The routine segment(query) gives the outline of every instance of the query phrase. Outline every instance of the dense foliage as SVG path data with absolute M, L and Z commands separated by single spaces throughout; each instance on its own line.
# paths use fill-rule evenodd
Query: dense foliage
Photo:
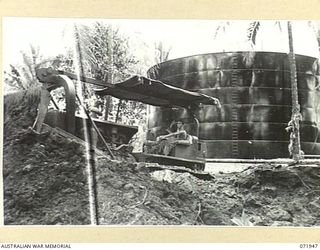
M 73 30 L 75 41 L 75 48 L 69 48 L 65 54 L 57 56 L 53 58 L 46 57 L 41 53 L 40 48 L 30 45 L 30 51 L 21 51 L 23 61 L 18 65 L 10 65 L 4 73 L 5 87 L 5 92 L 24 90 L 41 85 L 36 77 L 36 69 L 40 67 L 50 67 L 75 73 L 81 68 L 85 76 L 105 81 L 112 84 L 126 79 L 135 74 L 143 74 L 145 70 L 149 65 L 145 65 L 147 61 L 136 57 L 137 51 L 132 48 L 129 37 L 120 33 L 119 28 L 111 25 L 100 22 L 96 22 L 89 25 L 76 25 Z M 146 106 L 143 104 L 110 97 L 100 98 L 95 95 L 93 89 L 98 87 L 82 83 L 80 87 L 76 85 L 77 91 L 83 98 L 85 104 L 89 109 L 93 107 L 100 110 L 102 115 L 99 118 L 131 125 L 145 124 Z M 64 93 L 63 89 L 58 89 L 51 92 L 54 100 L 60 109 L 65 109 L 65 104 Z M 146 45 L 139 41 L 134 43 L 139 44 L 139 52 Z M 152 64 L 155 60 L 152 55 L 148 63 Z M 157 50 L 157 48 L 152 49 Z

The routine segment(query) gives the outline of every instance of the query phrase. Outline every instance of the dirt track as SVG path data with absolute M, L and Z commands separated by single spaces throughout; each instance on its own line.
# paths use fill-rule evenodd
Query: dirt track
M 264 226 L 320 226 L 320 165 L 304 166 L 275 166 L 267 164 L 256 166 L 240 173 L 217 173 L 211 181 L 201 180 L 187 173 L 177 173 L 169 171 L 150 172 L 144 164 L 112 161 L 105 157 L 97 157 L 97 175 L 99 223 L 111 225 L 234 225 L 238 224 Z M 5 225 L 30 225 L 49 224 L 78 225 L 89 224 L 88 192 L 87 183 L 86 160 L 83 148 L 77 142 L 62 137 L 52 131 L 42 135 L 36 135 L 27 128 L 32 125 L 36 114 L 37 98 L 22 94 L 20 99 L 16 97 L 14 103 L 9 97 L 5 97 L 3 170 L 4 180 L 4 203 Z

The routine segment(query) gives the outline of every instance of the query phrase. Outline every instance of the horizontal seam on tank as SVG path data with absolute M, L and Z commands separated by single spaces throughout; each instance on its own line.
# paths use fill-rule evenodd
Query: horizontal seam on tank
M 200 90 L 213 90 L 230 89 L 235 89 L 239 88 L 248 89 L 270 89 L 275 90 L 273 89 L 286 90 L 291 91 L 291 88 L 287 88 L 271 87 L 257 87 L 239 86 L 223 86 L 218 88 L 214 87 L 210 88 L 192 89 L 186 89 L 189 91 L 196 92 L 200 92 L 201 94 Z M 318 90 L 312 90 L 304 88 L 299 88 L 298 91 L 301 92 L 309 92 L 317 94 L 319 92 L 320 95 L 320 89 Z M 204 94 L 206 93 L 201 93 Z M 206 94 L 208 95 L 207 92 Z
M 250 123 L 259 123 L 276 124 L 282 124 L 287 125 L 288 122 L 277 122 L 261 121 L 249 121 L 251 122 L 245 121 L 236 121 L 238 122 L 232 121 L 217 121 L 205 122 L 201 122 L 200 120 L 200 125 L 206 124 L 219 123 Z M 314 125 L 302 123 L 306 121 L 302 121 L 301 125 L 304 126 L 313 126 L 318 128 L 318 126 L 316 125 Z M 162 128 L 162 126 L 155 126 L 151 128 L 153 129 L 158 128 Z M 185 123 L 188 124 L 194 124 L 192 123 Z M 314 122 L 308 122 L 311 123 L 316 123 Z
M 259 87 L 241 86 L 223 86 L 219 87 L 206 88 L 196 89 L 188 89 L 189 91 L 193 91 L 198 90 L 196 91 L 203 90 L 211 90 L 228 89 L 235 89 L 239 88 L 248 89 L 272 89 L 283 90 L 287 90 L 291 91 L 291 88 L 277 87 Z M 318 90 L 314 89 L 312 90 L 304 88 L 298 88 L 298 91 L 308 92 L 312 92 L 316 93 L 319 92 L 320 94 L 320 89 Z
M 203 124 L 221 123 L 259 123 L 276 124 L 282 124 L 287 125 L 288 122 L 276 122 L 260 121 L 236 121 L 238 122 L 232 121 L 218 121 L 206 122 L 202 122 L 200 121 L 201 126 Z M 313 126 L 314 125 L 312 125 L 301 123 L 301 125 L 309 126 Z M 315 124 L 314 126 L 317 127 Z M 189 124 L 188 122 L 187 124 Z M 192 124 L 191 122 L 190 124 Z
M 289 140 L 285 141 L 273 140 L 253 140 L 247 139 L 249 140 L 236 140 L 241 142 L 241 141 L 245 142 L 249 141 L 254 142 L 256 141 L 261 142 L 268 142 L 272 141 L 277 143 L 280 142 L 284 143 L 288 143 Z M 232 142 L 231 138 L 230 140 L 211 140 L 199 139 L 200 142 L 209 142 L 224 141 L 228 141 Z M 314 144 L 312 143 L 320 144 L 320 142 L 305 141 L 301 141 L 301 143 L 307 143 Z
M 244 53 L 252 52 L 253 51 L 245 50 L 241 50 L 243 51 L 237 50 L 233 51 L 230 51 L 214 52 L 203 53 L 192 55 L 185 56 L 178 58 L 171 59 L 167 61 L 158 63 L 150 68 L 155 67 L 158 65 L 165 64 L 169 62 L 171 63 L 175 61 L 181 61 L 181 59 L 193 58 L 198 57 L 203 57 L 207 56 L 220 55 L 224 56 L 226 58 L 230 58 L 230 60 L 233 56 L 238 55 L 243 56 Z M 259 51 L 255 51 L 255 54 L 258 55 L 267 55 L 272 54 L 277 55 L 274 57 L 280 57 L 286 59 L 288 55 L 288 53 L 282 52 Z M 306 55 L 298 54 L 296 52 L 296 57 L 300 57 L 318 59 L 314 57 Z
M 243 141 L 244 142 L 251 141 L 255 142 L 253 141 L 265 142 L 263 141 L 268 142 L 272 141 L 276 142 L 279 142 L 288 143 L 289 139 L 287 140 L 281 141 L 273 139 L 275 140 L 263 140 L 251 139 L 241 140 L 237 139 L 236 141 L 241 141 L 239 142 Z M 211 142 L 224 141 L 228 141 L 232 142 L 234 140 L 230 139 L 224 139 L 226 140 L 218 139 L 212 139 L 208 140 L 204 139 L 199 139 L 200 142 Z
M 303 124 L 303 125 L 301 124 L 302 129 L 311 129 L 312 131 L 315 130 L 319 130 L 319 127 L 317 125 L 307 124 Z M 266 123 L 264 124 L 271 125 L 275 125 L 284 126 L 282 127 L 287 126 L 287 123 L 278 123 L 262 122 L 250 122 L 253 124 Z M 249 124 L 249 122 L 238 122 L 236 123 L 245 124 Z M 220 123 L 230 124 L 233 122 L 222 122 Z M 161 127 L 152 127 L 154 128 L 149 128 L 152 129 L 156 129 Z M 209 124 L 207 123 L 201 123 L 204 124 Z M 211 122 L 211 124 L 213 123 L 215 122 Z M 211 129 L 213 129 L 212 127 Z
M 268 140 L 238 140 L 236 141 L 249 142 L 247 141 L 253 142 L 253 144 L 258 141 L 259 142 L 263 142 L 267 143 L 272 142 L 278 143 L 277 142 L 285 144 L 288 144 L 289 143 L 289 139 L 288 141 L 284 141 Z M 320 142 L 315 142 L 307 141 L 309 142 L 303 141 L 301 141 L 301 144 L 320 144 Z M 220 140 L 223 141 L 228 141 L 232 142 L 231 138 L 230 140 Z M 201 142 L 208 143 L 208 141 L 207 141 L 203 141 Z M 220 141 L 218 140 L 212 140 L 215 141 Z M 210 141 L 209 142 L 210 144 Z
M 168 78 L 171 78 L 179 76 L 183 76 L 191 74 L 196 74 L 200 72 L 219 72 L 223 71 L 227 72 L 242 71 L 258 71 L 275 72 L 281 72 L 290 73 L 290 70 L 284 70 L 266 69 L 257 69 L 259 68 L 251 69 L 244 69 L 236 68 L 234 69 L 218 69 L 200 70 L 196 71 L 186 72 L 182 74 L 178 74 L 174 75 L 166 76 L 163 78 L 161 78 L 161 82 L 162 81 Z M 312 76 L 320 76 L 320 75 L 313 74 L 308 72 L 297 71 L 297 74 L 302 74 Z M 259 73 L 261 72 L 257 72 Z
M 229 103 L 221 103 L 221 106 L 256 106 L 254 107 L 259 106 L 276 107 L 287 107 L 291 108 L 293 106 L 291 105 L 282 105 L 266 104 L 254 104 L 256 103 L 249 104 L 251 103 L 245 104 L 239 103 L 235 104 Z M 307 109 L 314 109 L 314 107 L 312 107 L 304 106 L 300 105 L 300 108 Z M 207 106 L 209 106 L 208 104 Z

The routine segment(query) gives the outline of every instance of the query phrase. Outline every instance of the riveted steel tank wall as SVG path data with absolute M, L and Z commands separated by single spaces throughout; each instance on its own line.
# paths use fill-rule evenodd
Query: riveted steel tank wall
M 222 107 L 205 105 L 195 112 L 200 121 L 199 139 L 206 142 L 207 150 L 206 158 L 268 158 L 289 157 L 288 151 L 289 135 L 285 129 L 291 116 L 291 88 L 288 55 L 284 53 L 262 52 L 231 52 L 229 53 L 216 53 L 191 56 L 168 61 L 154 66 L 148 70 L 148 77 L 159 80 L 171 85 L 186 89 L 203 93 L 220 99 Z M 308 56 L 296 55 L 299 99 L 303 119 L 300 126 L 302 150 L 307 154 L 320 154 L 320 91 L 317 87 L 319 86 L 319 65 L 317 59 Z M 151 132 L 158 134 L 169 125 L 171 120 L 182 118 L 186 124 L 186 128 L 191 134 L 195 134 L 195 124 L 186 110 L 150 107 L 148 124 Z

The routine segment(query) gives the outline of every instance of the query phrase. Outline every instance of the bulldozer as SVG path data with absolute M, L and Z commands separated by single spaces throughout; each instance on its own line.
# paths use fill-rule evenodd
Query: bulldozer
M 201 93 L 190 91 L 169 85 L 157 80 L 150 79 L 146 77 L 136 75 L 124 81 L 113 84 L 103 81 L 51 68 L 41 68 L 36 71 L 38 80 L 42 83 L 42 88 L 40 101 L 38 109 L 38 114 L 33 126 L 34 130 L 39 133 L 44 123 L 52 127 L 56 127 L 73 136 L 83 139 L 83 130 L 88 126 L 94 147 L 103 147 L 112 158 L 114 158 L 113 152 L 130 148 L 128 145 L 133 136 L 138 131 L 138 127 L 100 120 L 92 117 L 89 110 L 82 104 L 80 99 L 76 92 L 73 80 L 77 80 L 83 84 L 92 84 L 101 88 L 95 89 L 95 93 L 101 97 L 108 95 L 121 99 L 141 102 L 153 106 L 170 108 L 181 107 L 187 110 L 189 119 L 193 119 L 194 127 L 193 131 L 188 131 L 188 143 L 176 143 L 168 156 L 151 152 L 146 141 L 142 152 L 135 153 L 129 152 L 135 157 L 136 161 L 143 162 L 155 162 L 162 165 L 181 166 L 194 170 L 204 170 L 205 164 L 205 156 L 206 152 L 205 143 L 199 141 L 199 122 L 196 116 L 196 110 L 201 109 L 202 105 L 221 105 L 218 99 Z M 65 92 L 66 106 L 66 111 L 48 110 L 49 103 L 52 99 L 50 92 L 58 87 L 63 87 Z M 86 117 L 81 117 L 76 115 L 76 99 L 85 111 Z M 149 134 L 146 139 L 155 143 L 160 134 L 153 135 L 153 137 Z M 174 121 L 169 129 L 175 126 Z

